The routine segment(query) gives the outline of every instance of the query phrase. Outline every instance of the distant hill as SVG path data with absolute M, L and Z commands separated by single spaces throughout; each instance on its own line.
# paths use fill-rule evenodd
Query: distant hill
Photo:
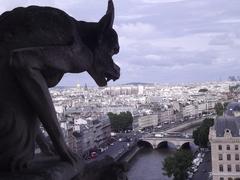
M 126 83 L 121 85 L 132 85 L 136 86 L 141 85 L 146 86 L 155 85 L 152 83 L 148 83 L 136 82 L 132 82 L 130 83 Z

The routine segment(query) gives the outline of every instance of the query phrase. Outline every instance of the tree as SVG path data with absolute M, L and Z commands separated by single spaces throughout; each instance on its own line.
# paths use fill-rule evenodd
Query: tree
M 214 125 L 214 119 L 210 118 L 206 118 L 201 124 L 199 128 L 197 128 L 194 132 L 193 130 L 193 135 L 194 143 L 200 147 L 202 148 L 206 148 L 208 146 L 209 140 L 208 136 L 209 132 L 209 128 Z
M 122 112 L 119 114 L 115 114 L 111 112 L 109 113 L 108 114 L 110 121 L 112 130 L 116 132 L 120 132 L 119 131 L 132 129 L 132 125 L 133 119 L 131 112 L 127 111 L 129 112 Z
M 216 103 L 214 108 L 216 112 L 216 113 L 218 116 L 222 116 L 224 111 L 224 107 L 223 107 L 222 103 L 218 102 L 219 103 Z
M 231 81 L 237 81 L 237 78 L 234 76 L 230 76 L 227 78 Z
M 229 86 L 229 91 L 232 93 L 238 93 L 239 92 L 240 84 L 237 84 L 233 86 Z M 240 80 L 240 79 L 239 78 L 239 80 Z
M 204 89 L 200 89 L 199 92 L 208 92 L 208 89 L 206 88 L 202 88 Z
M 227 105 L 228 107 L 229 102 L 224 102 L 223 107 L 225 112 L 227 109 Z
M 179 151 L 178 151 L 172 156 L 167 157 L 163 162 L 163 165 L 164 175 L 166 175 L 169 177 L 173 176 L 174 178 L 174 180 L 183 180 L 187 179 L 187 170 L 192 164 L 193 156 L 191 151 L 181 150 Z

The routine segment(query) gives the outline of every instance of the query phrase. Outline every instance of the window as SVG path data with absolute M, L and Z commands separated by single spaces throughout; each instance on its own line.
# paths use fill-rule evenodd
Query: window
M 226 148 L 228 150 L 230 150 L 230 145 L 227 145 Z
M 223 155 L 221 154 L 219 154 L 219 160 L 223 160 Z
M 231 166 L 232 165 L 227 165 L 227 171 L 230 172 L 232 171 Z
M 230 161 L 231 159 L 231 154 L 227 154 L 227 160 Z
M 221 150 L 222 150 L 222 145 L 218 145 L 218 149 Z
M 236 166 L 236 172 L 240 172 L 240 165 L 236 165 L 235 168 Z
M 239 154 L 235 154 L 235 160 L 239 160 Z
M 219 166 L 219 171 L 222 172 L 223 172 L 223 165 L 221 163 Z
M 235 145 L 235 150 L 239 150 L 239 149 L 238 145 Z

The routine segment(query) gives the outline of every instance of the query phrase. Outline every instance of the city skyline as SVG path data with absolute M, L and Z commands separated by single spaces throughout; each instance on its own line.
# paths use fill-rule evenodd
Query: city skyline
M 119 80 L 113 83 L 111 81 L 110 85 L 122 84 L 132 82 L 167 83 L 179 83 L 211 81 L 222 79 L 226 79 L 229 75 L 238 75 L 238 66 L 240 65 L 238 49 L 240 46 L 240 13 L 238 9 L 240 2 L 236 0 L 226 1 L 228 0 L 214 0 L 210 1 L 206 0 L 134 0 L 114 0 L 116 11 L 115 24 L 115 28 L 118 33 L 121 49 L 119 54 L 114 57 L 116 63 L 120 65 L 121 69 L 121 76 Z M 60 0 L 56 1 L 52 0 L 22 0 L 21 2 L 16 0 L 10 0 L 1 2 L 0 13 L 14 8 L 20 6 L 37 5 L 58 7 L 63 10 L 78 20 L 91 21 L 96 22 L 102 17 L 106 10 L 107 4 L 107 0 L 102 1 L 92 0 L 72 0 L 66 1 Z M 86 84 L 97 86 L 87 73 L 77 74 L 66 74 L 59 85 L 66 86 L 73 86 L 79 83 L 82 85 Z

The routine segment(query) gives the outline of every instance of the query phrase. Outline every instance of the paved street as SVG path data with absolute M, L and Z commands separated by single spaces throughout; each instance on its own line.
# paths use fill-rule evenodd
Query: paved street
M 203 157 L 203 161 L 200 165 L 197 172 L 194 174 L 193 179 L 194 180 L 208 180 L 209 178 L 209 172 L 211 172 L 211 152 L 207 152 L 205 155 L 204 159 Z
M 114 159 L 118 158 L 118 156 L 126 152 L 130 146 L 131 147 L 134 143 L 138 142 L 137 141 L 141 136 L 141 134 L 140 133 L 136 133 L 133 132 L 129 133 L 120 133 L 115 136 L 116 141 L 111 144 L 113 145 L 109 145 L 107 150 L 97 155 L 98 156 L 94 159 L 86 161 L 89 162 L 91 162 L 95 160 L 101 160 L 106 156 L 110 156 L 114 158 Z M 126 138 L 128 138 L 132 140 L 133 141 L 126 141 Z M 120 138 L 124 140 L 123 141 L 119 141 Z

